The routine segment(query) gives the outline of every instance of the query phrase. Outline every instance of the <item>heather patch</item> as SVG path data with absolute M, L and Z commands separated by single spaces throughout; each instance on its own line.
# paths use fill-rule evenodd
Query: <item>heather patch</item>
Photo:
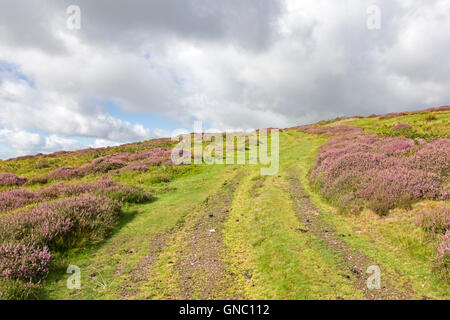
M 437 139 L 430 143 L 425 143 L 424 140 L 420 140 L 420 146 L 417 147 L 417 152 L 413 153 L 407 160 L 407 166 L 414 169 L 418 169 L 435 173 L 444 176 L 448 177 L 450 170 L 450 139 Z
M 32 290 L 33 284 L 38 284 L 47 276 L 52 259 L 51 251 L 63 251 L 75 247 L 79 247 L 85 243 L 104 239 L 111 230 L 118 222 L 121 210 L 120 202 L 103 197 L 88 195 L 77 196 L 54 202 L 41 204 L 35 208 L 0 218 L 0 287 L 4 287 L 8 284 L 20 284 L 19 288 L 24 289 L 24 284 L 29 283 Z M 10 291 L 6 294 L 14 296 Z M 11 291 L 18 286 L 12 286 Z
M 4 243 L 0 245 L 0 277 L 18 280 L 18 279 L 29 282 L 37 282 L 48 274 L 49 270 L 49 266 L 51 259 L 51 255 L 47 247 L 38 248 L 32 244 L 12 243 Z
M 369 136 L 356 138 L 341 137 L 329 141 L 322 146 L 313 166 L 310 176 L 311 181 L 320 188 L 324 195 L 332 202 L 344 211 L 360 211 L 363 207 L 367 207 L 380 214 L 386 214 L 391 208 L 408 205 L 415 201 L 423 199 L 448 199 L 448 191 L 446 186 L 450 165 L 450 139 L 437 139 L 431 142 L 417 141 L 401 137 L 397 138 Z
M 53 170 L 48 174 L 48 178 L 51 180 L 69 180 L 75 178 L 79 178 L 80 176 L 79 172 L 77 168 L 69 167 L 60 167 Z
M 398 117 L 403 116 L 409 114 L 406 112 L 400 112 L 396 113 L 389 113 L 381 115 L 377 118 L 381 119 L 389 119 Z
M 446 204 L 442 204 L 435 207 L 422 210 L 419 214 L 417 224 L 421 228 L 434 239 L 437 239 L 436 248 L 436 253 L 432 260 L 433 262 L 433 269 L 443 278 L 450 281 L 450 272 L 449 274 L 450 266 L 450 209 Z
M 57 201 L 43 204 L 31 209 L 15 214 L 8 215 L 0 218 L 0 239 L 5 243 L 32 243 L 39 246 L 48 246 L 53 249 L 64 249 L 76 246 L 76 242 L 84 238 L 91 240 L 102 239 L 117 221 L 120 213 L 120 202 L 105 197 L 89 195 L 82 195 L 77 197 L 72 197 Z
M 436 255 L 433 260 L 434 264 L 434 268 L 442 277 L 444 279 L 448 281 L 450 280 L 450 230 L 447 230 L 445 234 L 440 237 L 437 244 L 437 251 Z
M 135 161 L 130 163 L 124 168 L 122 168 L 126 171 L 139 171 L 144 172 L 148 171 L 148 167 L 147 165 L 140 162 Z
M 143 172 L 147 171 L 147 166 L 172 165 L 171 155 L 171 151 L 161 146 L 160 148 L 148 149 L 135 153 L 122 152 L 114 154 L 102 156 L 96 158 L 90 162 L 77 167 L 69 167 L 65 166 L 54 169 L 48 175 L 33 177 L 29 182 L 43 184 L 53 180 L 68 180 L 80 178 L 92 174 L 102 174 L 110 172 L 116 172 L 121 169 L 132 171 L 139 171 Z
M 418 218 L 417 225 L 427 232 L 435 234 L 445 234 L 450 228 L 450 208 L 443 204 L 435 208 L 429 208 L 420 212 Z
M 126 186 L 118 184 L 114 184 L 107 187 L 98 189 L 97 194 L 103 195 L 107 196 L 112 199 L 115 199 L 121 202 L 137 203 L 141 203 L 149 201 L 153 199 L 151 193 L 147 192 L 142 189 L 138 187 L 132 186 Z
M 83 176 L 88 174 L 105 173 L 109 171 L 119 169 L 127 165 L 129 154 L 127 153 L 120 153 L 101 157 L 95 159 L 90 163 L 79 167 L 77 171 Z
M 25 178 L 21 178 L 14 174 L 6 172 L 2 173 L 0 173 L 0 186 L 19 186 L 25 183 L 28 180 Z
M 105 196 L 125 202 L 141 203 L 152 199 L 152 195 L 138 187 L 122 185 L 107 177 L 91 183 L 73 184 L 60 183 L 33 191 L 26 189 L 16 189 L 0 193 L 0 212 L 4 212 L 20 208 L 30 204 L 57 199 L 58 198 L 73 196 L 88 193 Z
M 130 160 L 133 161 L 144 160 L 144 163 L 150 165 L 156 166 L 161 165 L 168 165 L 172 163 L 171 158 L 171 151 L 166 149 L 167 148 L 160 147 L 162 148 L 156 148 L 148 150 L 145 150 L 139 153 L 133 154 L 130 156 Z
M 4 212 L 22 207 L 35 202 L 39 199 L 38 198 L 37 193 L 26 189 L 16 189 L 0 193 L 0 212 Z

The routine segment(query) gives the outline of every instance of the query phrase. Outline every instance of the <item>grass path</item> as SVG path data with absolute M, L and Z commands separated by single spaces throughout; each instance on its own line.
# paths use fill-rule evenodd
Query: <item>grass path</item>
M 254 177 L 249 177 L 238 191 L 224 234 L 225 243 L 228 248 L 227 254 L 231 272 L 238 274 L 237 280 L 241 291 L 247 299 L 335 299 L 339 298 L 352 299 L 364 299 L 363 293 L 355 288 L 353 283 L 341 276 L 340 271 L 332 254 L 311 234 L 300 232 L 305 227 L 296 217 L 289 194 L 289 190 L 284 174 L 260 179 L 257 172 Z
M 238 292 L 228 295 L 228 289 L 233 282 L 233 278 L 232 274 L 226 272 L 224 263 L 221 258 L 220 254 L 223 249 L 222 235 L 223 223 L 227 218 L 233 198 L 236 189 L 242 176 L 242 172 L 238 172 L 232 179 L 224 182 L 220 190 L 216 193 L 210 196 L 205 200 L 203 210 L 200 210 L 199 215 L 188 222 L 180 240 L 180 244 L 175 265 L 179 275 L 178 282 L 179 291 L 175 293 L 171 298 L 178 299 L 236 299 L 240 297 Z

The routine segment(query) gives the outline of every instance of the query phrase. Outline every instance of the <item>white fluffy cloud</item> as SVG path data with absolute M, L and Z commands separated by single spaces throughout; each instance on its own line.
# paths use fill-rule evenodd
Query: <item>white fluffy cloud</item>
M 95 139 L 95 140 L 91 145 L 90 143 L 89 147 L 94 148 L 99 148 L 109 146 L 116 146 L 121 144 L 119 143 L 114 141 L 103 139 Z
M 33 133 L 23 130 L 18 130 L 0 129 L 0 143 L 5 143 L 14 149 L 18 155 L 23 155 L 41 152 L 51 152 L 55 150 L 72 150 L 84 147 L 81 143 L 75 140 L 56 135 L 52 135 L 44 137 L 41 134 Z
M 41 91 L 28 85 L 25 80 L 12 81 L 10 80 L 3 80 L 0 84 L 0 102 L 2 106 L 0 109 L 0 125 L 5 128 L 18 129 L 29 129 L 69 136 L 104 137 L 111 140 L 118 141 L 129 141 L 135 139 L 144 139 L 151 136 L 150 130 L 138 124 L 132 125 L 128 122 L 114 118 L 106 113 L 100 111 L 96 111 L 94 106 L 92 111 L 88 112 L 81 109 L 77 102 L 69 97 L 50 91 Z
M 2 131 L 0 142 L 8 146 L 17 153 L 76 148 L 80 137 L 89 138 L 92 146 L 102 146 L 170 134 L 168 128 L 130 122 L 108 113 L 107 104 L 114 104 L 122 114 L 155 114 L 190 128 L 193 119 L 204 120 L 208 126 L 220 129 L 243 129 L 273 126 L 284 127 L 343 115 L 378 113 L 447 104 L 450 99 L 450 63 L 446 56 L 450 49 L 450 3 L 445 0 L 360 1 L 349 0 L 344 3 L 332 0 L 303 1 L 285 0 L 175 1 L 129 1 L 126 6 L 118 6 L 113 2 L 80 0 L 82 30 L 66 29 L 66 8 L 72 2 L 64 0 L 37 4 L 22 0 L 0 2 L 0 127 Z M 381 10 L 381 30 L 367 30 L 367 7 L 375 3 Z

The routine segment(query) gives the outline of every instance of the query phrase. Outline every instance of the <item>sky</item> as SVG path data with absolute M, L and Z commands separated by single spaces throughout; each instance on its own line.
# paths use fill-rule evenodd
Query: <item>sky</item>
M 216 130 L 246 130 L 264 127 L 289 127 L 347 115 L 363 115 L 419 109 L 450 104 L 450 1 L 446 0 L 341 0 L 285 0 L 185 0 L 127 0 L 56 0 L 52 1 L 0 0 L 0 158 L 4 159 L 21 155 L 113 145 L 169 136 L 177 129 L 193 130 L 194 121 L 201 120 L 204 128 Z M 80 9 L 80 15 L 71 9 L 74 4 Z

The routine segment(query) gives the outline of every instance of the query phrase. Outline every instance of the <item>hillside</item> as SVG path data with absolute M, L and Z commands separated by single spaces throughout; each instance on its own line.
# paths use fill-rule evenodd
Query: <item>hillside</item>
M 0 299 L 450 299 L 450 293 L 450 188 L 450 106 L 420 111 L 362 117 L 348 117 L 279 130 L 279 169 L 275 175 L 260 175 L 261 164 L 172 164 L 171 152 L 178 144 L 170 139 L 157 139 L 115 147 L 21 157 L 0 162 Z M 81 288 L 67 289 L 68 265 L 78 266 L 81 272 Z M 224 156 L 232 151 L 234 157 L 249 157 L 251 140 L 247 138 L 245 148 L 223 148 Z M 381 278 L 379 289 L 369 289 L 366 282 L 379 269 Z

